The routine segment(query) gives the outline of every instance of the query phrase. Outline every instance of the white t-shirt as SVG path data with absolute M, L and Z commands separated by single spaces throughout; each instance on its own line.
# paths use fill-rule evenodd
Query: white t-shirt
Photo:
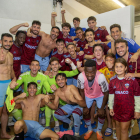
M 99 76 L 98 81 L 99 86 L 101 86 L 101 87 L 102 92 L 106 92 L 110 89 L 109 88 L 108 82 L 107 82 L 105 77 L 104 74 L 101 73 Z M 84 77 L 82 73 L 80 73 L 77 80 L 77 87 L 80 89 L 84 89 Z M 94 82 L 93 83 L 94 85 Z

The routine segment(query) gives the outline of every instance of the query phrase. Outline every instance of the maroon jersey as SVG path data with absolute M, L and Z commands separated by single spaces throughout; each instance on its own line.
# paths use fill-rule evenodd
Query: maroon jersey
M 116 74 L 115 76 L 110 79 L 109 90 L 109 94 L 114 94 L 114 104 L 113 108 L 115 115 L 114 114 L 114 119 L 120 122 L 125 122 L 129 121 L 134 118 L 134 96 L 140 96 L 140 94 L 139 89 L 140 91 L 139 85 L 136 79 L 134 78 L 133 78 L 130 80 L 124 80 L 126 79 L 119 80 Z
M 140 58 L 139 56 L 137 62 L 135 62 L 131 63 L 133 62 L 129 63 L 129 61 L 131 57 L 134 53 L 131 53 L 129 52 L 127 64 L 128 64 L 128 72 L 131 73 L 136 73 L 134 72 L 140 73 Z M 140 86 L 140 78 L 136 77 L 137 80 Z
M 102 59 L 102 63 L 100 65 L 97 63 L 97 59 L 95 57 L 91 59 L 94 60 L 96 63 L 96 69 L 99 70 L 102 68 L 106 67 L 106 65 L 104 61 Z
M 82 41 L 79 39 L 76 45 L 78 46 L 76 47 L 79 47 L 83 49 L 84 49 L 86 44 L 88 44 L 87 40 L 85 38 L 84 41 Z
M 107 35 L 109 35 L 108 31 L 104 29 L 102 29 L 99 27 L 95 32 L 94 30 L 95 36 L 94 40 L 97 41 L 99 40 L 103 42 L 107 41 L 106 38 Z
M 85 49 L 83 50 L 85 54 L 90 55 L 94 54 L 93 53 L 93 46 L 91 47 L 92 46 L 88 46 L 88 49 Z M 109 49 L 110 49 L 107 45 L 103 43 L 102 46 L 103 44 L 104 50 L 104 54 L 106 55 Z
M 41 39 L 41 38 L 42 37 L 38 36 L 35 38 L 26 36 L 26 39 L 24 45 L 22 47 L 22 52 L 23 50 L 21 58 L 21 64 L 28 65 L 30 65 L 31 61 L 34 60 L 35 52 L 36 52 L 36 48 L 37 48 L 39 43 Z
M 12 47 L 11 47 L 10 51 L 13 55 L 13 67 L 15 74 L 16 78 L 18 79 L 18 78 L 21 73 L 20 66 L 21 62 L 22 48 L 17 46 L 13 43 Z
M 64 53 L 60 54 L 58 53 L 57 49 L 54 49 L 54 50 L 51 57 L 55 57 L 59 59 L 59 63 L 61 63 L 62 60 L 66 58 L 63 56 L 68 55 L 68 53 Z M 67 65 L 65 65 L 59 69 L 62 71 L 65 71 L 67 68 L 66 69 Z
M 63 34 L 60 30 L 59 35 L 57 38 L 58 39 L 63 39 L 65 43 L 65 47 L 67 44 L 67 43 L 72 42 L 74 41 L 72 40 L 70 35 L 69 35 L 65 38 L 64 39 Z
M 77 52 L 76 54 L 76 58 L 73 58 L 69 55 L 71 54 L 63 56 L 66 58 L 64 59 L 68 58 L 73 62 L 76 67 L 77 65 L 77 61 L 81 61 L 80 62 L 82 61 L 82 63 L 84 59 L 84 55 L 80 56 Z M 65 65 L 65 60 L 62 60 L 60 64 L 61 66 Z M 69 71 L 73 70 L 72 69 L 70 65 L 69 67 Z M 73 78 L 77 79 L 78 75 L 74 76 Z

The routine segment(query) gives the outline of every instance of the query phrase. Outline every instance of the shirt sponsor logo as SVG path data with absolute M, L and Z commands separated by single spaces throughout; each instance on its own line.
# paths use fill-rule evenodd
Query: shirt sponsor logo
M 125 87 L 128 88 L 129 86 L 128 82 L 127 84 L 126 82 Z
M 41 81 L 39 80 L 37 82 L 39 85 Z
M 130 92 L 128 91 L 115 91 L 115 94 L 128 94 Z
M 33 46 L 29 45 L 26 43 L 25 42 L 25 46 L 30 49 L 36 49 L 37 47 L 38 46 Z

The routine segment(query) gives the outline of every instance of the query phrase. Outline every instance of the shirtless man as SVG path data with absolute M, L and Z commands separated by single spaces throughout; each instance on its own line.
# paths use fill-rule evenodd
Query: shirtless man
M 42 94 L 36 95 L 37 89 L 37 84 L 34 82 L 30 82 L 27 87 L 28 87 L 28 91 L 29 95 L 30 96 L 26 97 L 26 93 L 23 93 L 18 96 L 14 98 L 15 103 L 20 103 L 22 108 L 23 114 L 23 120 L 20 120 L 15 123 L 14 128 L 15 136 L 14 140 L 24 140 L 24 136 L 29 136 L 37 140 L 43 139 L 47 137 L 49 137 L 53 140 L 58 140 L 59 138 L 59 136 L 54 132 L 48 129 L 46 129 L 38 123 L 39 114 L 41 102 L 42 99 L 46 100 L 45 98 L 47 98 L 47 102 L 48 104 L 48 95 L 44 95 Z
M 13 67 L 13 56 L 9 51 L 11 47 L 13 44 L 13 38 L 10 34 L 6 33 L 5 33 L 1 35 L 1 39 L 0 42 L 2 45 L 0 49 L 0 91 L 1 89 L 0 94 L 0 109 L 1 125 L 2 129 L 1 134 L 1 138 L 11 138 L 11 136 L 6 133 L 6 128 L 8 120 L 8 116 L 5 103 L 4 102 L 7 88 L 11 80 L 11 78 L 14 78 L 15 77 Z
M 80 95 L 77 88 L 73 85 L 66 85 L 67 79 L 66 80 L 66 75 L 63 73 L 58 73 L 55 78 L 56 80 L 56 82 L 60 88 L 59 87 L 55 93 L 55 98 L 53 103 L 49 102 L 47 105 L 52 109 L 56 110 L 54 116 L 58 119 L 68 124 L 69 124 L 69 129 L 72 129 L 73 125 L 73 121 L 72 121 L 68 118 L 72 113 L 74 120 L 75 136 L 79 136 L 80 122 L 80 116 L 82 115 L 83 109 L 82 107 L 86 107 L 86 103 L 85 102 Z M 67 104 L 59 108 L 58 107 L 59 103 L 59 99 L 61 99 L 67 103 Z

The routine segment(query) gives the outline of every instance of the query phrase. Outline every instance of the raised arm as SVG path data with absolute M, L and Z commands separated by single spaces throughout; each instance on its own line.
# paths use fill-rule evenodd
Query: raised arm
M 65 10 L 61 10 L 62 20 L 62 24 L 65 23 L 66 23 L 65 14 Z
M 20 103 L 25 99 L 26 95 L 26 93 L 23 93 L 19 95 L 15 97 L 14 97 L 13 101 L 16 103 Z
M 27 23 L 22 23 L 20 24 L 15 26 L 10 29 L 9 32 L 14 35 L 16 35 L 16 33 L 20 27 L 29 27 L 29 24 Z
M 51 17 L 51 25 L 52 27 L 56 26 L 55 19 L 55 18 L 57 15 L 57 13 L 56 12 L 52 12 Z

